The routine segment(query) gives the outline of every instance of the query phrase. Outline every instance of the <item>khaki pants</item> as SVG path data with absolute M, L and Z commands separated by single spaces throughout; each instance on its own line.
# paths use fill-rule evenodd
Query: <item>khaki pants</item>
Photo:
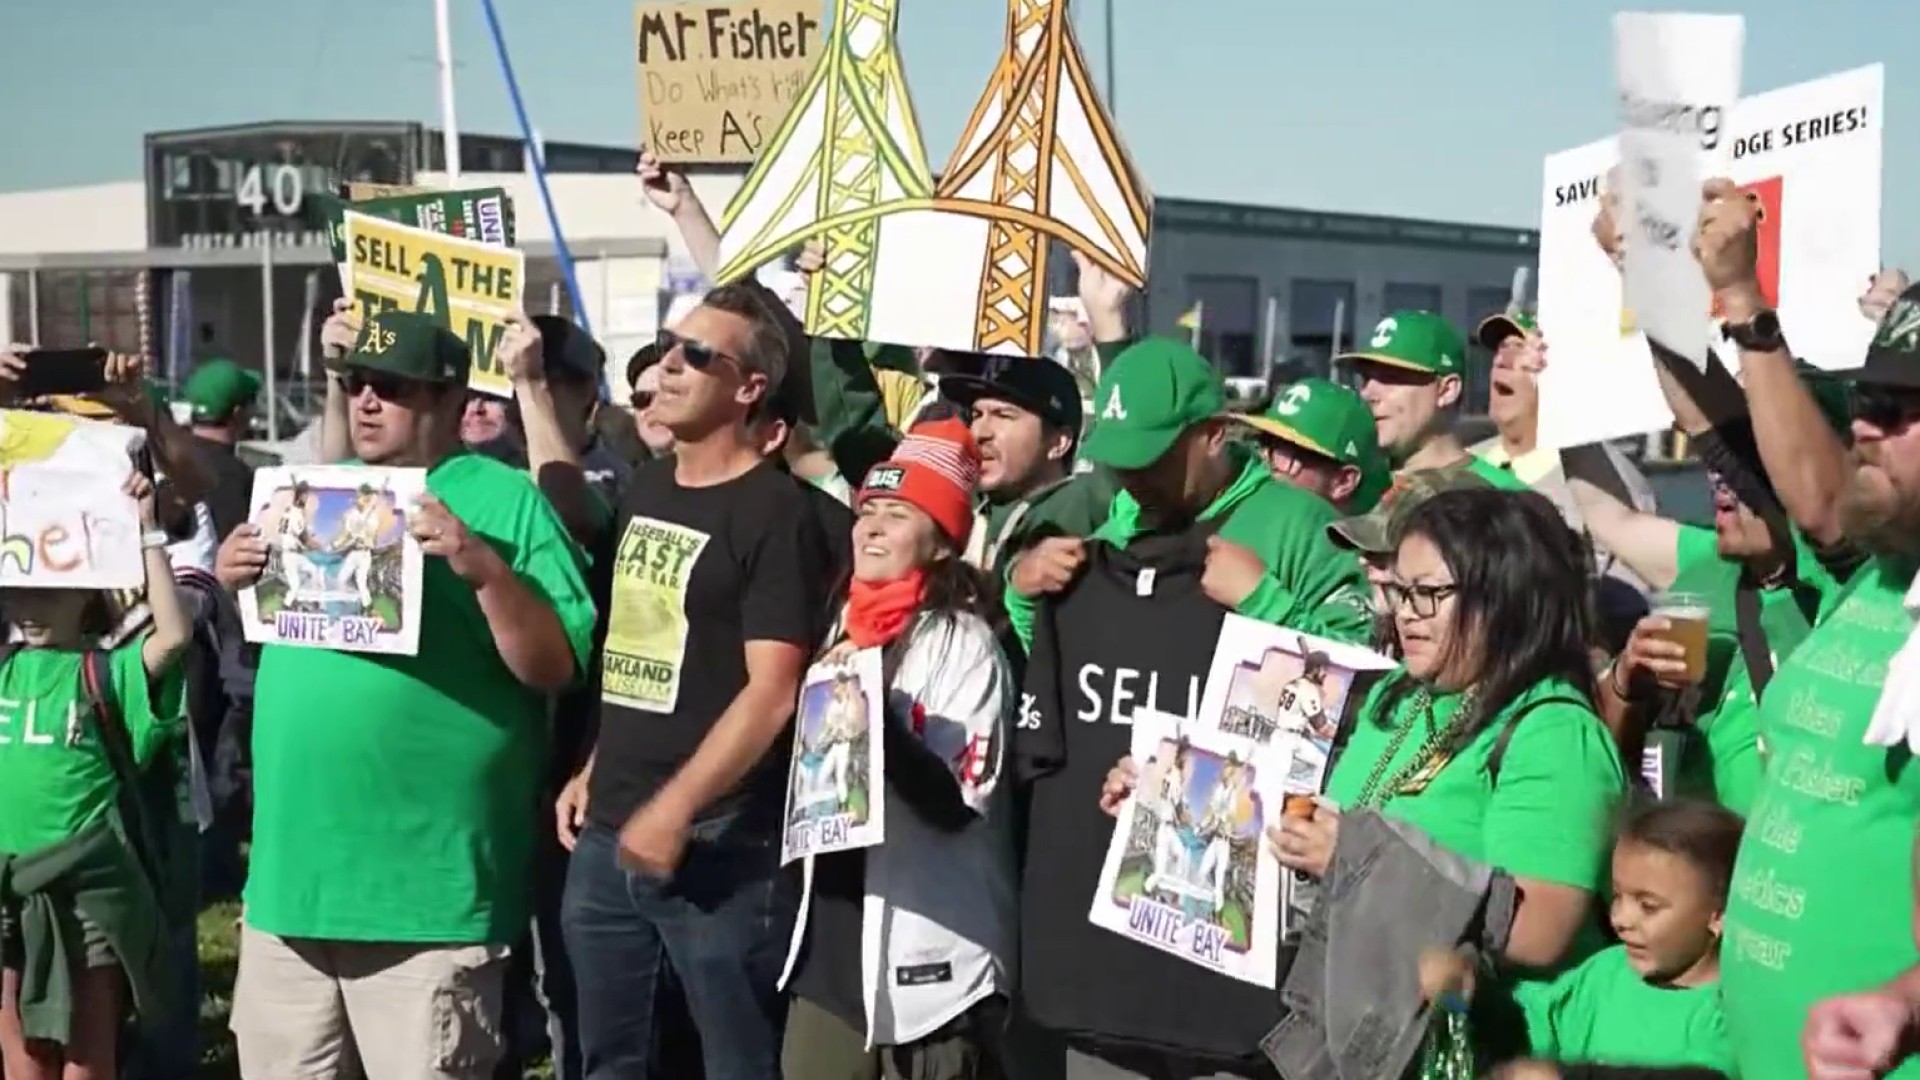
M 249 1080 L 340 1080 L 363 1075 L 369 1080 L 485 1080 L 504 1051 L 501 1016 L 507 949 L 497 946 L 434 946 L 284 939 L 244 927 L 231 1026 L 236 1037 L 241 1074 Z
M 1000 1080 L 1004 1075 L 999 1062 L 999 1041 L 1007 1013 L 1002 999 L 988 999 L 926 1038 L 905 1045 L 865 1048 L 865 1035 L 826 1010 L 796 996 L 788 1015 L 782 1058 L 783 1080 Z

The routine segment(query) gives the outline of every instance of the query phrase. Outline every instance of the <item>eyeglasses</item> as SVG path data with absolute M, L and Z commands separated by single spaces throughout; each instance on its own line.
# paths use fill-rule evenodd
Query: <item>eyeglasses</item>
M 1402 606 L 1410 607 L 1414 615 L 1419 618 L 1430 618 L 1436 616 L 1440 604 L 1454 596 L 1459 588 L 1454 584 L 1412 584 L 1396 581 L 1382 583 L 1381 588 L 1391 610 L 1397 610 Z
M 1305 449 L 1273 436 L 1263 435 L 1257 439 L 1258 449 L 1272 472 L 1288 477 L 1297 477 L 1308 470 L 1329 471 L 1339 468 L 1340 462 Z
M 1920 394 L 1908 389 L 1869 384 L 1855 384 L 1849 390 L 1849 409 L 1851 418 L 1887 431 L 1899 430 L 1920 416 Z
M 363 390 L 371 389 L 376 397 L 385 402 L 397 402 L 404 398 L 411 389 L 418 384 L 414 381 L 384 373 L 359 370 L 348 371 L 343 381 L 344 389 L 350 398 L 357 398 Z
M 659 348 L 663 357 L 677 348 L 688 366 L 699 371 L 706 371 L 718 358 L 738 367 L 742 366 L 738 358 L 705 343 L 663 328 L 657 338 Z

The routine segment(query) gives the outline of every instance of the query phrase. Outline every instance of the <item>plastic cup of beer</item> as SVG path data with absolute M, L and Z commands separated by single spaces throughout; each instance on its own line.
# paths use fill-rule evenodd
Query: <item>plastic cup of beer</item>
M 1705 678 L 1711 604 L 1705 596 L 1695 593 L 1668 592 L 1656 596 L 1649 613 L 1668 621 L 1669 628 L 1657 636 L 1681 646 L 1685 651 L 1686 675 L 1688 682 L 1697 684 Z

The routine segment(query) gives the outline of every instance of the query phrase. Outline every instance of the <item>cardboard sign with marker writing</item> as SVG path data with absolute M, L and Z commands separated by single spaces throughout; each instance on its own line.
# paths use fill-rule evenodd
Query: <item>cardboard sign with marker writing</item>
M 635 8 L 635 57 L 644 142 L 663 163 L 750 163 L 779 127 L 804 87 L 823 49 L 822 0 L 758 0 L 730 3 L 697 1 L 684 3 L 641 2 Z

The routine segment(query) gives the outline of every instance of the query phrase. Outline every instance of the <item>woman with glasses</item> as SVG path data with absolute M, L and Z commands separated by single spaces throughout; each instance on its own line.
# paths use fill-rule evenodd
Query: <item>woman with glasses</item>
M 1620 752 L 1592 706 L 1596 687 L 1588 647 L 1593 637 L 1586 552 L 1551 503 L 1536 494 L 1467 489 L 1435 494 L 1399 521 L 1394 561 L 1382 587 L 1402 651 L 1402 667 L 1375 686 L 1328 781 L 1328 802 L 1345 810 L 1370 809 L 1420 828 L 1447 850 L 1505 871 L 1517 880 L 1521 897 L 1505 953 L 1495 959 L 1491 986 L 1476 997 L 1473 1042 L 1483 1063 L 1524 1051 L 1524 1029 L 1499 1013 L 1506 994 L 1576 962 L 1599 943 L 1593 899 L 1604 880 L 1611 813 L 1627 788 Z M 1308 820 L 1287 819 L 1268 834 L 1282 864 L 1312 877 L 1326 874 L 1338 833 L 1340 813 L 1323 806 Z

